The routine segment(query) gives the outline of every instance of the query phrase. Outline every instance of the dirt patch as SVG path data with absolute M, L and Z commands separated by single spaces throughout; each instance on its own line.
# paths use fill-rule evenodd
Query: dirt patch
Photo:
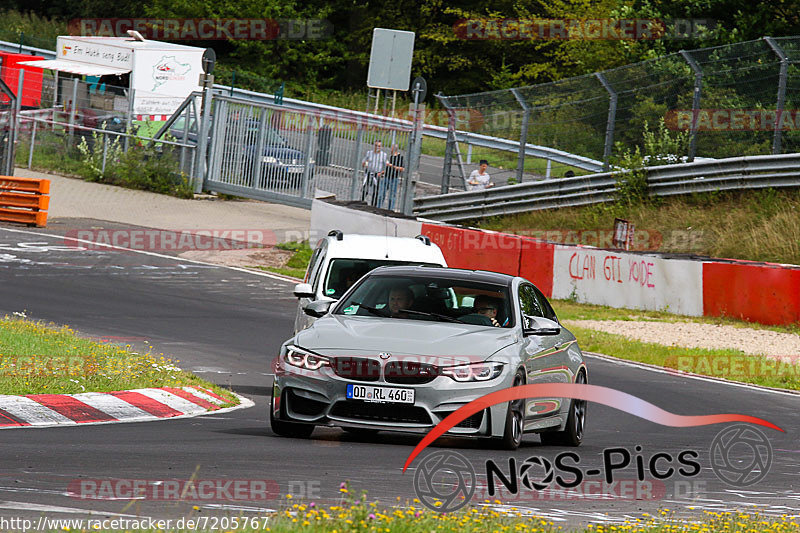
M 602 320 L 564 320 L 568 326 L 576 326 L 621 335 L 629 339 L 669 346 L 679 346 L 689 348 L 719 349 L 724 348 L 740 350 L 748 354 L 774 356 L 800 355 L 800 335 L 757 329 L 692 322 L 626 321 Z
M 224 250 L 195 250 L 184 252 L 178 256 L 185 259 L 198 260 L 226 266 L 243 267 L 253 266 L 270 267 L 285 267 L 287 262 L 292 256 L 294 252 L 273 247 L 268 247 L 264 248 L 259 248 Z

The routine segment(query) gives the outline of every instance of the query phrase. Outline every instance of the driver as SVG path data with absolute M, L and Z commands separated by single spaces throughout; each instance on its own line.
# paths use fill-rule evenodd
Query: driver
M 390 290 L 388 302 L 388 308 L 393 317 L 402 318 L 408 318 L 408 314 L 400 311 L 408 309 L 413 305 L 414 297 L 413 292 L 407 287 L 395 287 Z
M 500 324 L 496 318 L 498 314 L 499 306 L 496 300 L 490 297 L 483 295 L 481 295 L 476 298 L 474 306 L 475 312 L 485 316 L 491 320 L 493 326 L 500 327 Z

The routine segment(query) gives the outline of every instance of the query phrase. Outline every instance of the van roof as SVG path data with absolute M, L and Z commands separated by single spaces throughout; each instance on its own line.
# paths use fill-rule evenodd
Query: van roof
M 426 244 L 418 238 L 402 237 L 392 237 L 375 235 L 343 234 L 341 241 L 334 236 L 327 237 L 328 243 L 328 256 L 332 258 L 375 259 L 385 259 L 403 261 L 417 261 L 442 265 L 446 265 L 444 257 L 439 247 L 434 243 Z

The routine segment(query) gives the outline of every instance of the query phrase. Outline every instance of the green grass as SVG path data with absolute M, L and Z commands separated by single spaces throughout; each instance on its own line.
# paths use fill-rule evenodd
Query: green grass
M 570 531 L 583 533 L 608 532 L 612 531 L 636 533 L 751 533 L 755 532 L 794 533 L 800 531 L 797 521 L 788 516 L 777 517 L 760 515 L 758 511 L 750 509 L 746 512 L 725 512 L 695 511 L 697 517 L 690 520 L 675 517 L 672 511 L 663 508 L 654 515 L 643 513 L 640 518 L 631 518 L 621 523 L 565 529 L 541 517 L 525 515 L 521 510 L 506 507 L 502 513 L 488 505 L 471 505 L 451 513 L 441 513 L 428 509 L 416 500 L 390 506 L 377 501 L 368 502 L 364 490 L 359 499 L 349 498 L 349 484 L 343 482 L 341 490 L 343 497 L 339 503 L 322 505 L 311 501 L 297 501 L 289 494 L 279 505 L 280 510 L 270 515 L 266 523 L 262 517 L 255 524 L 240 516 L 237 531 L 249 532 L 266 531 L 271 533 L 310 532 L 338 533 L 369 532 L 415 533 L 419 531 L 450 533 L 516 532 L 547 533 L 558 531 Z M 189 516 L 188 520 L 197 520 L 197 516 Z
M 176 363 L 160 354 L 135 352 L 128 346 L 99 343 L 79 336 L 69 327 L 28 320 L 22 316 L 6 316 L 0 319 L 0 394 L 20 395 L 45 393 L 66 394 L 85 392 L 103 392 L 150 387 L 179 387 L 195 385 L 211 389 L 238 405 L 238 399 L 227 391 L 177 367 Z
M 283 267 L 267 267 L 259 266 L 253 267 L 263 270 L 296 278 L 303 279 L 309 262 L 313 252 L 307 241 L 301 242 L 288 242 L 276 244 L 276 248 L 283 250 L 293 251 L 294 253 Z

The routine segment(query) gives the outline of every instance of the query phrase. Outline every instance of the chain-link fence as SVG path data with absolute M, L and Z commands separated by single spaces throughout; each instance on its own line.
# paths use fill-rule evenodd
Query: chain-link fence
M 443 185 L 460 185 L 474 166 L 463 165 L 463 132 L 517 141 L 519 148 L 511 148 L 516 163 L 511 166 L 509 154 L 498 150 L 487 152 L 494 182 L 504 183 L 562 176 L 569 171 L 577 174 L 586 173 L 577 168 L 565 167 L 556 172 L 542 172 L 540 163 L 525 157 L 520 149 L 523 144 L 544 146 L 601 161 L 607 169 L 616 152 L 616 142 L 627 148 L 642 146 L 645 127 L 654 132 L 662 121 L 671 132 L 685 132 L 683 143 L 671 154 L 661 154 L 675 161 L 692 161 L 695 157 L 718 158 L 748 155 L 800 152 L 800 37 L 765 38 L 759 40 L 670 54 L 659 58 L 591 74 L 538 85 L 474 94 L 437 97 L 450 113 L 450 132 L 443 174 Z M 468 136 L 469 149 L 490 145 L 473 136 Z

